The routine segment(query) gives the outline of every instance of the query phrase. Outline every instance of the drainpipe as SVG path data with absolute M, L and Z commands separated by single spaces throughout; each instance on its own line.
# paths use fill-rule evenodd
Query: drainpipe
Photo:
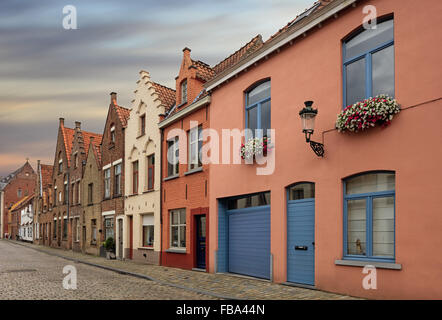
M 162 177 L 162 171 L 163 173 L 162 166 L 162 161 L 160 161 L 160 210 L 160 265 L 162 265 L 162 250 L 163 228 L 162 210 L 163 202 Z M 163 142 L 164 136 L 164 129 L 161 129 L 160 148 L 160 157 L 158 158 L 162 159 Z

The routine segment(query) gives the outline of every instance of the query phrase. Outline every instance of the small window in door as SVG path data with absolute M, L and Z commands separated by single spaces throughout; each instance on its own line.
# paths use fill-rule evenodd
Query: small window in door
M 289 188 L 289 199 L 287 200 L 299 200 L 306 199 L 315 198 L 315 187 L 314 183 L 299 183 L 290 187 Z

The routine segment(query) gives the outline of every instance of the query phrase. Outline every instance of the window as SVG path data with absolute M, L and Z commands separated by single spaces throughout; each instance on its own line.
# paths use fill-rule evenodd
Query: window
M 63 203 L 63 204 L 67 204 L 69 195 L 68 190 L 68 185 L 66 182 L 64 185 Z
M 58 220 L 54 219 L 53 228 L 53 238 L 56 239 L 57 237 L 57 221 Z
M 75 183 L 72 183 L 71 186 L 70 195 L 71 193 L 71 203 L 74 204 L 76 203 L 76 199 L 75 198 L 76 194 L 75 189 Z
M 88 184 L 88 203 L 90 206 L 93 202 L 93 183 L 89 183 L 91 184 Z
M 270 91 L 271 87 L 270 84 L 270 80 L 260 84 L 254 88 L 246 94 L 246 128 L 252 130 L 253 137 L 258 137 L 267 136 L 267 132 L 271 127 L 271 110 Z
M 155 168 L 154 170 L 155 160 L 155 156 L 154 154 L 147 156 L 147 190 L 151 190 L 154 189 L 154 174 Z
M 132 188 L 133 194 L 137 194 L 138 192 L 138 182 L 139 184 L 138 177 L 138 161 L 136 161 L 132 163 L 132 176 L 133 184 Z
M 110 134 L 110 141 L 113 143 L 115 143 L 116 138 L 115 133 L 115 125 L 111 125 Z
M 63 239 L 65 240 L 67 239 L 68 229 L 68 219 L 64 218 L 66 219 L 63 219 Z
M 145 247 L 152 247 L 154 244 L 154 216 L 152 215 L 144 215 L 143 217 L 142 215 L 143 223 L 143 241 L 142 246 Z
M 105 192 L 104 196 L 106 200 L 107 199 L 110 198 L 110 194 L 111 178 L 110 168 L 105 170 L 104 171 L 104 186 Z
M 183 81 L 181 85 L 181 91 L 182 103 L 186 103 L 187 101 L 187 79 Z
M 293 186 L 289 187 L 288 201 L 289 200 L 300 200 L 304 199 L 315 198 L 315 187 L 314 183 L 298 183 Z
M 202 127 L 201 125 L 199 126 L 191 129 L 188 134 L 189 138 L 189 170 L 191 170 L 202 166 L 201 157 L 201 152 L 203 140 L 202 133 Z
M 146 115 L 144 114 L 140 116 L 140 136 L 145 135 L 146 123 Z
M 170 248 L 186 248 L 186 214 L 185 209 L 179 209 L 170 211 Z
M 110 237 L 114 238 L 114 228 L 113 230 L 114 224 L 114 219 L 112 218 L 105 218 L 105 239 L 108 239 Z
M 393 261 L 395 254 L 394 242 L 395 232 L 395 211 L 394 207 L 395 201 L 395 173 L 368 173 L 347 179 L 344 184 L 344 249 L 345 257 L 350 258 L 366 258 L 388 260 Z
M 270 205 L 270 192 L 261 192 L 263 193 L 252 194 L 234 198 L 229 200 L 227 206 L 228 206 L 228 210 L 239 209 L 240 209 L 259 206 Z
M 114 191 L 114 195 L 118 196 L 121 195 L 121 163 L 116 165 L 115 164 L 114 170 L 115 178 Z
M 167 169 L 168 176 L 178 175 L 179 171 L 179 139 L 180 138 L 176 137 L 174 139 L 170 140 L 167 142 L 168 146 L 168 152 L 167 156 L 168 162 L 168 171 Z
M 80 196 L 80 181 L 78 181 L 77 184 L 76 192 L 77 192 L 76 198 L 77 200 L 77 204 L 80 204 L 81 203 Z
M 74 167 L 77 168 L 78 166 L 78 155 L 76 152 L 74 155 Z
M 22 189 L 18 189 L 17 192 L 17 197 L 20 198 L 22 197 Z
M 393 97 L 395 93 L 394 82 L 394 27 L 393 20 L 391 19 L 377 24 L 376 29 L 368 29 L 361 32 L 344 42 L 343 47 L 343 54 L 344 106 L 351 105 L 361 100 L 381 94 L 386 94 Z
M 96 219 L 92 219 L 91 222 L 91 244 L 96 244 L 97 240 L 97 230 Z
M 79 242 L 80 240 L 80 220 L 81 219 L 77 218 L 75 220 L 76 225 L 75 240 L 75 241 Z

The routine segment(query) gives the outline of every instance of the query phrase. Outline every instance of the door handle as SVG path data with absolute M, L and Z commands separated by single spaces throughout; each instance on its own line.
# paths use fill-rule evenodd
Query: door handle
M 295 248 L 293 249 L 298 250 L 308 250 L 308 247 L 306 246 L 295 246 Z

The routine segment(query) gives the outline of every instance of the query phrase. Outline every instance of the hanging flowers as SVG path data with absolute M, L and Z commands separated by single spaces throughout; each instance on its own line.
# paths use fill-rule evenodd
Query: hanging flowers
M 341 132 L 346 130 L 354 132 L 360 131 L 379 125 L 385 127 L 389 125 L 394 115 L 400 112 L 400 107 L 396 100 L 383 94 L 375 97 L 364 100 L 348 106 L 337 116 L 336 127 L 340 133 Z
M 262 138 L 250 138 L 246 143 L 241 145 L 240 154 L 242 159 L 251 159 L 255 156 L 263 154 L 264 156 L 268 153 L 266 152 L 271 149 L 270 138 L 264 137 Z

